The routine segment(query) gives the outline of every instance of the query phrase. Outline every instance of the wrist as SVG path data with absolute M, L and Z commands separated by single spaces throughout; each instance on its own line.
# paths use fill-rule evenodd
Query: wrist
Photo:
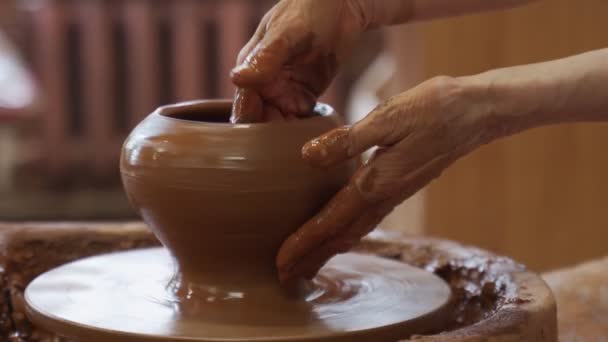
M 545 84 L 535 82 L 522 84 L 517 76 L 500 69 L 476 75 L 463 77 L 460 81 L 464 84 L 465 92 L 470 99 L 476 103 L 477 113 L 473 119 L 475 124 L 484 133 L 482 139 L 486 142 L 516 134 L 529 129 L 550 123 L 551 116 L 546 115 L 545 106 L 542 102 L 542 97 L 538 95 L 547 91 Z

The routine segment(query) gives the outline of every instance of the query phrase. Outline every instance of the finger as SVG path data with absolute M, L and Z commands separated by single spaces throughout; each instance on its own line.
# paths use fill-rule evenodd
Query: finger
M 273 32 L 267 32 L 262 39 L 249 53 L 239 65 L 232 70 L 231 75 L 233 83 L 240 87 L 246 88 L 257 87 L 270 82 L 276 78 L 282 66 L 286 63 L 293 57 L 310 46 L 312 42 L 312 38 L 311 34 L 299 29 L 295 29 L 284 31 L 278 29 Z
M 389 206 L 385 204 L 381 204 L 367 210 L 351 225 L 349 229 L 346 229 L 316 248 L 289 268 L 279 268 L 279 280 L 283 283 L 302 277 L 310 279 L 314 277 L 323 266 L 335 255 L 346 252 L 359 242 L 362 237 L 366 235 L 380 223 L 383 217 L 390 213 L 394 205 Z
M 308 142 L 302 149 L 302 156 L 313 165 L 321 167 L 328 167 L 360 154 L 375 146 L 389 146 L 403 139 L 409 134 L 410 126 L 405 118 L 418 109 L 414 106 L 408 106 L 395 98 L 392 98 L 369 113 L 365 118 L 351 126 L 346 126 L 336 129 Z
M 282 245 L 278 253 L 276 261 L 278 269 L 282 270 L 291 269 L 293 265 L 315 248 L 322 244 L 326 240 L 351 224 L 356 219 L 357 215 L 365 209 L 367 205 L 358 191 L 351 183 L 337 193 L 324 207 L 320 212 L 309 220 L 286 240 Z
M 250 123 L 263 121 L 264 115 L 263 101 L 262 100 L 255 90 L 242 88 L 238 88 L 235 93 L 230 120 L 231 123 Z
M 338 65 L 335 55 L 322 55 L 318 52 L 314 52 L 298 58 L 294 63 L 292 70 L 287 70 L 288 74 L 288 79 L 295 83 L 302 84 L 318 98 L 327 88 L 337 73 Z
M 442 170 L 445 163 L 466 152 L 459 149 L 455 146 L 444 146 L 440 139 L 431 134 L 417 132 L 409 135 L 399 142 L 387 148 L 378 148 L 361 169 L 366 171 L 360 173 L 353 181 L 365 201 L 369 203 L 379 203 L 387 199 L 400 195 L 409 197 L 408 189 L 418 186 L 416 180 L 423 176 L 434 178 L 434 170 Z
M 301 84 L 290 81 L 281 77 L 273 82 L 261 88 L 258 88 L 265 101 L 272 104 L 279 109 L 280 109 L 283 114 L 289 114 L 298 117 L 307 117 L 312 115 L 317 98 L 307 87 Z
M 411 196 L 441 174 L 443 170 L 455 159 L 446 155 L 440 155 L 408 174 L 400 181 L 393 180 L 392 185 L 393 192 L 389 192 L 379 195 L 379 198 L 387 198 L 370 207 L 372 209 L 365 209 L 353 214 L 358 215 L 349 225 L 336 225 L 331 232 L 327 232 L 324 239 L 317 240 L 317 245 L 313 245 L 312 249 L 301 250 L 288 256 L 289 251 L 283 251 L 285 259 L 293 258 L 286 262 L 278 262 L 279 278 L 283 283 L 299 277 L 313 277 L 323 265 L 334 255 L 348 251 L 380 223 L 382 219 L 392 211 L 395 206 Z M 382 161 L 377 165 L 369 166 L 383 168 Z M 381 180 L 387 178 L 379 176 L 372 178 Z M 370 189 L 376 189 L 379 187 L 371 184 Z M 382 155 L 398 154 L 389 152 Z M 310 247 L 309 243 L 306 248 Z
M 310 240 L 287 240 L 281 248 L 277 264 L 279 271 L 279 278 L 283 283 L 299 276 L 314 276 L 318 270 L 334 255 L 347 251 L 364 235 L 376 226 L 394 205 L 387 208 L 386 201 L 377 199 L 377 202 L 370 202 L 362 192 L 374 187 L 365 184 L 371 182 L 375 182 L 378 177 L 375 171 L 375 165 L 362 167 L 352 178 L 346 189 L 351 189 L 353 196 L 357 198 L 361 206 L 349 208 L 350 212 L 342 213 L 332 210 L 332 202 L 340 203 L 343 199 L 337 196 L 333 198 L 327 206 L 322 209 L 318 216 L 324 218 L 323 222 L 314 218 L 294 234 L 306 235 Z

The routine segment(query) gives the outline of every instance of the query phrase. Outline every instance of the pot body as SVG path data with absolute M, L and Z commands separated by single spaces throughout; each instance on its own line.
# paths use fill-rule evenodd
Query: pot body
M 319 115 L 301 120 L 253 124 L 228 124 L 231 101 L 210 100 L 185 103 L 160 108 L 145 119 L 135 128 L 124 143 L 120 163 L 123 184 L 129 200 L 159 239 L 171 252 L 178 262 L 180 273 L 196 278 L 228 277 L 250 281 L 254 278 L 274 273 L 274 258 L 283 240 L 318 211 L 348 180 L 354 165 L 348 162 L 331 169 L 317 169 L 310 166 L 301 158 L 301 149 L 304 143 L 342 124 L 341 119 L 328 105 L 317 105 Z

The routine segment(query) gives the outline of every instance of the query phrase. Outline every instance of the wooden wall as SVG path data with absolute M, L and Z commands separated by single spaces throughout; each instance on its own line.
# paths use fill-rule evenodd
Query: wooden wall
M 436 235 L 473 244 L 509 255 L 537 270 L 544 270 L 608 254 L 608 132 L 608 125 L 580 124 L 539 129 L 497 142 L 480 149 L 454 165 L 437 181 L 425 193 L 424 232 Z M 422 49 L 424 62 L 417 65 L 404 62 L 406 69 L 422 67 L 426 78 L 439 74 L 462 75 L 480 72 L 491 68 L 549 60 L 608 46 L 608 0 L 573 1 L 569 0 L 549 0 L 516 10 L 454 19 L 422 24 L 417 27 L 424 42 Z M 407 42 L 403 41 L 403 49 L 407 49 Z

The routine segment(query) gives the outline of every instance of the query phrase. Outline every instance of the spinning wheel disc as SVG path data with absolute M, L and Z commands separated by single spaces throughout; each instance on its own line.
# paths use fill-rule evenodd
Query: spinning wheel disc
M 105 255 L 82 259 L 47 272 L 36 279 L 28 286 L 25 295 L 29 318 L 36 324 L 48 330 L 79 341 L 145 342 L 156 341 L 393 341 L 440 326 L 449 308 L 450 289 L 444 281 L 429 272 L 394 261 L 377 257 L 352 253 L 337 256 L 328 263 L 299 296 L 285 294 L 276 284 L 274 279 L 202 286 L 189 295 L 178 298 L 167 285 L 175 275 L 174 263 L 167 251 L 160 247 Z

